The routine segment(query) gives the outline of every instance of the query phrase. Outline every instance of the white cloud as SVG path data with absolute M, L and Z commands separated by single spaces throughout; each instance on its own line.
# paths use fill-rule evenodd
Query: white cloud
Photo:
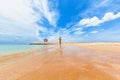
M 93 33 L 94 34 L 99 32 L 97 31 L 92 31 L 89 33 Z
M 17 39 L 18 41 L 22 41 L 22 39 L 27 42 L 26 40 L 28 40 L 28 42 L 33 40 L 39 40 L 39 27 L 33 23 L 37 20 L 37 17 L 32 15 L 33 11 L 32 10 L 29 6 L 29 4 L 25 2 L 25 0 L 0 0 L 0 41 L 4 41 L 9 42 L 10 40 L 13 41 Z
M 86 18 L 81 20 L 78 24 L 80 26 L 84 26 L 88 27 L 93 26 L 98 26 L 103 23 L 108 21 L 113 20 L 119 18 L 120 18 L 120 12 L 116 13 L 118 14 L 111 13 L 113 12 L 109 12 L 105 14 L 102 19 L 99 19 L 99 18 L 95 16 L 92 18 Z
M 57 19 L 56 14 L 58 14 L 56 10 L 55 12 L 54 9 L 50 8 L 50 4 L 52 4 L 47 1 L 49 0 L 33 0 L 37 3 L 33 4 L 32 0 L 0 0 L 0 41 L 3 40 L 3 41 L 7 41 L 12 40 L 10 41 L 17 39 L 22 40 L 22 39 L 30 41 L 34 40 L 33 41 L 39 40 L 40 39 L 39 35 L 40 37 L 39 31 L 44 31 L 42 32 L 46 31 L 46 28 L 42 27 L 44 26 L 39 26 L 34 23 L 38 20 L 42 23 L 43 19 L 44 16 L 47 20 L 48 20 L 51 25 L 55 26 L 56 24 Z M 41 13 L 37 13 L 33 11 L 32 6 L 37 6 Z
M 74 32 L 75 30 L 74 34 L 81 35 L 85 33 L 86 32 L 81 30 L 84 30 L 80 27 L 81 28 L 75 28 Z
M 53 36 L 49 36 L 48 38 L 50 42 L 53 42 L 58 41 L 58 37 L 60 36 L 56 35 L 51 35 Z
M 59 16 L 57 9 L 55 9 L 55 6 L 53 10 L 52 5 L 52 4 L 47 1 L 49 0 L 34 0 L 33 3 L 33 7 L 37 8 L 38 10 L 38 15 L 42 16 L 40 17 L 45 17 L 49 22 L 51 25 L 56 26 L 57 20 Z
M 15 21 L 12 21 L 6 18 L 0 16 L 0 41 L 9 41 L 9 40 L 13 41 L 17 39 L 20 39 L 17 41 L 21 41 L 23 39 L 24 40 L 28 39 L 28 42 L 34 40 L 39 40 L 39 33 L 40 27 L 39 26 L 31 25 L 24 25 L 19 23 Z
M 87 5 L 90 7 L 88 8 L 82 13 L 80 13 L 80 17 L 81 16 L 87 17 L 97 15 L 103 16 L 104 13 L 111 12 L 116 12 L 120 11 L 120 10 L 119 6 L 120 2 L 119 0 L 94 0 L 89 3 L 91 5 Z
M 96 16 L 92 18 L 82 19 L 79 23 L 80 26 L 84 26 L 84 25 L 88 27 L 91 26 L 96 26 L 100 24 L 101 22 L 101 20 L 97 17 Z
M 49 2 L 47 1 L 49 0 L 34 0 L 32 3 L 31 0 L 16 0 L 18 1 L 14 0 L 0 0 L 0 15 L 7 17 L 13 20 L 18 21 L 22 23 L 27 24 L 32 23 L 39 19 L 40 20 L 42 20 L 42 17 L 44 17 L 48 20 L 51 25 L 56 25 L 57 20 L 58 16 L 58 11 L 51 8 L 50 8 L 51 6 Z M 33 6 L 39 9 L 40 13 L 37 14 L 35 13 L 34 12 L 31 8 Z M 33 13 L 35 14 L 33 17 Z
M 110 0 L 104 0 L 99 4 L 96 6 L 99 7 L 104 5 Z
M 0 15 L 8 18 L 12 20 L 14 20 L 22 24 L 30 24 L 34 22 L 34 21 L 38 18 L 32 15 L 33 11 L 32 10 L 29 6 L 30 5 L 26 3 L 25 0 L 16 0 L 18 1 L 14 0 L 0 0 Z
M 47 28 L 40 26 L 39 25 L 39 30 L 43 32 L 47 32 Z
M 101 21 L 103 22 L 101 23 L 112 20 L 119 18 L 120 18 L 120 12 L 116 13 L 118 14 L 111 13 L 113 12 L 109 12 L 105 14 Z
M 82 30 L 81 26 L 80 28 L 76 28 L 75 30 Z
M 86 32 L 82 31 L 79 30 L 79 31 L 74 32 L 74 34 L 84 34 Z

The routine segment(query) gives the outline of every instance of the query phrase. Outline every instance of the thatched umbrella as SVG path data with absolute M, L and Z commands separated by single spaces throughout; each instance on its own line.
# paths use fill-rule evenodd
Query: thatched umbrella
M 48 42 L 48 39 L 46 38 L 43 39 L 44 42 Z

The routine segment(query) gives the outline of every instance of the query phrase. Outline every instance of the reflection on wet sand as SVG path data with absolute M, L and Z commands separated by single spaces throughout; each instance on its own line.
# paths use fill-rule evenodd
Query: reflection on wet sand
M 63 57 L 63 48 L 61 46 L 60 49 L 57 51 L 59 52 L 61 57 Z
M 77 47 L 73 47 L 63 46 L 61 48 L 57 48 L 57 47 L 51 50 L 45 50 L 44 54 L 38 55 L 36 55 L 37 53 L 36 54 L 27 56 L 20 59 L 16 59 L 15 61 L 3 63 L 7 65 L 0 64 L 0 80 L 120 80 L 120 75 L 119 77 L 120 71 L 120 56 L 119 58 L 120 54 L 118 53 L 114 53 L 99 51 L 82 49 Z

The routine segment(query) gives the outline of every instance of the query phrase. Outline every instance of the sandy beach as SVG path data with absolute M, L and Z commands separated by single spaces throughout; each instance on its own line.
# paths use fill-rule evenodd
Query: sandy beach
M 0 80 L 120 80 L 120 43 L 75 43 L 73 44 L 66 44 L 62 45 L 62 48 L 58 48 L 60 47 L 56 45 L 53 47 L 48 49 L 44 49 L 43 51 L 40 50 L 32 52 L 32 54 L 30 54 L 18 57 L 14 56 L 14 58 L 7 59 L 5 62 L 0 61 Z
M 107 42 L 109 43 L 100 42 L 98 43 L 74 43 L 70 44 L 72 43 L 68 43 L 65 45 L 76 46 L 77 46 L 81 48 L 89 49 L 101 51 L 115 52 L 120 52 L 120 43 L 114 43 L 116 42 L 112 43 L 114 42 L 111 43 Z

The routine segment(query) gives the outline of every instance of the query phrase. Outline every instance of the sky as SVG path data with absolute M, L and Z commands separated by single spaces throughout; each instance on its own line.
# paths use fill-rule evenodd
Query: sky
M 57 39 L 61 36 L 64 42 L 119 42 L 120 40 L 120 10 L 119 3 L 120 5 L 120 0 L 0 0 L 0 43 L 29 43 L 34 42 L 43 41 L 44 38 L 49 38 L 47 39 L 51 42 L 55 42 L 59 40 Z

